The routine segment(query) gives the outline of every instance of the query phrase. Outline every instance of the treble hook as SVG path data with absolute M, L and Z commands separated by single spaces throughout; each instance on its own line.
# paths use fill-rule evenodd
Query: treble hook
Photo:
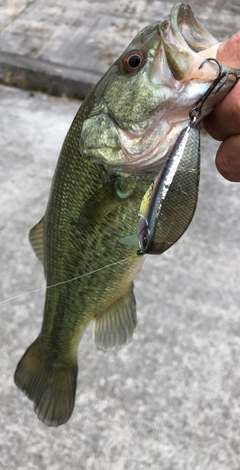
M 202 97 L 195 103 L 193 108 L 191 109 L 189 113 L 190 121 L 190 125 L 194 125 L 199 117 L 201 117 L 203 105 L 209 96 L 213 91 L 221 80 L 226 74 L 226 72 L 222 72 L 222 67 L 220 63 L 214 58 L 208 58 L 203 61 L 199 67 L 200 70 L 203 67 L 206 62 L 214 62 L 217 64 L 219 71 L 218 70 L 218 75 Z
M 202 97 L 198 100 L 190 111 L 189 113 L 190 121 L 189 125 L 191 126 L 195 126 L 196 122 L 201 116 L 202 112 L 202 108 L 205 102 L 209 96 L 217 86 L 220 83 L 220 84 L 216 91 L 216 94 L 222 88 L 228 79 L 229 76 L 232 75 L 235 77 L 235 83 L 234 83 L 229 91 L 235 86 L 239 78 L 236 73 L 229 71 L 222 71 L 222 67 L 220 63 L 214 58 L 209 58 L 204 60 L 201 64 L 199 68 L 200 69 L 203 67 L 206 62 L 215 62 L 217 65 L 219 70 L 218 75 Z M 221 84 L 220 81 L 221 82 L 223 78 L 225 79 Z

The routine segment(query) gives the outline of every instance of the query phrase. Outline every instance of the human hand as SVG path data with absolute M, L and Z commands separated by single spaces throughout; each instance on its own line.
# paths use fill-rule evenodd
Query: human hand
M 204 123 L 205 128 L 214 139 L 223 141 L 218 150 L 216 157 L 216 166 L 219 172 L 227 179 L 234 182 L 240 182 L 240 83 L 239 81 L 233 89 L 220 104 L 216 106 L 211 114 L 205 118 Z M 222 65 L 226 65 L 240 70 L 240 31 L 227 41 L 221 44 L 218 49 L 216 58 Z

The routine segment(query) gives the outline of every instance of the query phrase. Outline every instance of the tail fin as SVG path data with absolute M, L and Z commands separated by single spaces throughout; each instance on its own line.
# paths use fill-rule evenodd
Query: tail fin
M 74 408 L 77 373 L 78 371 L 77 362 L 70 366 L 51 366 L 45 363 L 39 350 L 38 339 L 31 344 L 18 364 L 14 377 L 16 385 L 34 402 L 34 409 L 41 421 L 49 426 L 57 426 L 66 422 L 70 417 Z

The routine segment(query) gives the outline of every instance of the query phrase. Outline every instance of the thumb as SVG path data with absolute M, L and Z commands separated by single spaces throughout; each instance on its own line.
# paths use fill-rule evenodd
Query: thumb
M 219 62 L 223 65 L 225 65 L 234 68 L 239 69 L 240 65 L 240 32 L 238 32 L 225 42 L 221 43 L 218 48 L 217 51 L 216 57 Z

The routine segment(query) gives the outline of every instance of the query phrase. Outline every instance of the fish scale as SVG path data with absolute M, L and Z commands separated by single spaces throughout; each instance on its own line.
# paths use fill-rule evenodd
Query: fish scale
M 129 230 L 136 230 L 137 212 L 137 205 L 133 216 L 134 199 L 138 204 L 152 178 L 150 174 L 141 177 L 134 175 L 125 178 L 130 190 L 135 193 L 131 199 L 131 203 L 126 203 L 123 211 L 121 206 L 113 213 L 109 214 L 108 218 L 101 220 L 91 231 L 91 223 L 88 227 L 76 228 L 71 222 L 78 218 L 85 201 L 90 195 L 95 193 L 100 186 L 112 179 L 114 173 L 102 165 L 94 164 L 87 160 L 81 159 L 78 136 L 80 135 L 82 122 L 81 115 L 78 116 L 69 132 L 61 154 L 54 178 L 51 193 L 55 195 L 61 194 L 61 207 L 58 203 L 58 211 L 55 215 L 56 199 L 51 197 L 45 216 L 46 227 L 45 236 L 49 243 L 45 247 L 49 273 L 48 284 L 52 285 L 65 279 L 69 279 L 97 269 L 105 264 L 110 264 L 134 254 L 133 248 L 125 249 L 118 243 L 118 237 L 121 232 L 125 233 L 127 225 Z M 130 272 L 134 271 L 132 262 L 118 267 L 118 272 L 112 267 L 79 280 L 64 287 L 59 286 L 47 292 L 47 298 L 51 304 L 53 298 L 64 296 L 63 292 L 73 291 L 74 298 L 77 299 L 75 309 L 79 310 L 78 292 L 82 293 L 83 310 L 82 314 L 86 317 L 87 321 L 99 312 L 109 302 L 108 297 L 112 298 L 111 290 L 119 290 L 119 270 L 124 288 L 129 282 L 126 278 L 130 266 Z M 102 286 L 105 279 L 104 294 L 100 297 L 96 291 L 96 286 Z M 64 315 L 69 318 L 68 306 L 64 306 Z M 58 255 L 61 250 L 61 257 L 59 264 L 55 261 Z M 73 315 L 73 305 L 71 305 L 72 318 L 78 319 L 78 315 Z M 51 321 L 46 317 L 47 329 Z M 69 169 L 67 160 L 71 160 L 71 169 Z M 69 264 L 69 259 L 73 259 L 74 263 Z M 62 248 L 59 242 L 59 237 L 62 242 Z M 92 302 L 87 301 L 90 296 Z M 122 211 L 124 216 L 124 222 L 121 213 Z M 59 228 L 59 219 L 62 223 Z M 81 166 L 77 163 L 81 160 Z M 91 189 L 87 193 L 86 188 Z

